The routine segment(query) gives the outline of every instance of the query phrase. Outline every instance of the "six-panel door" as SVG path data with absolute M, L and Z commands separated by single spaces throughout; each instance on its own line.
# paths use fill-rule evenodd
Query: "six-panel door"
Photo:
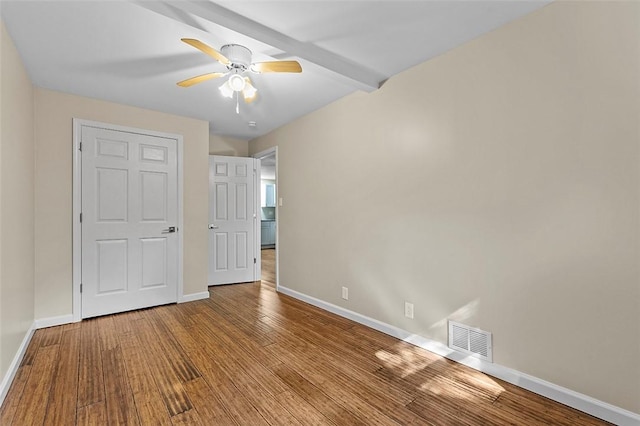
M 163 304 L 177 301 L 178 237 L 169 227 L 177 227 L 177 143 L 175 139 L 83 126 L 82 134 L 82 317 L 84 318 Z
M 214 285 L 247 282 L 256 280 L 254 264 L 256 245 L 255 226 L 256 222 L 255 207 L 255 172 L 254 168 L 256 160 L 251 158 L 216 156 L 209 156 L 209 273 L 208 285 Z

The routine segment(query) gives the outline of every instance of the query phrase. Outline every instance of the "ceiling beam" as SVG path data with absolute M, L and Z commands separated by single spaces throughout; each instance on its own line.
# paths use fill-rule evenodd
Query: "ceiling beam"
M 185 22 L 185 16 L 177 11 L 197 16 L 208 21 L 249 37 L 319 66 L 336 74 L 344 81 L 358 89 L 370 92 L 378 89 L 386 77 L 311 43 L 301 42 L 286 35 L 214 3 L 207 1 L 182 0 L 178 1 L 141 1 L 135 2 L 145 8 L 190 25 L 190 22 Z

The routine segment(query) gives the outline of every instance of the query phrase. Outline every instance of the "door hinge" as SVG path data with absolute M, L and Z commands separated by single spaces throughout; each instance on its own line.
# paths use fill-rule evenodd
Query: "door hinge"
M 81 212 L 79 216 L 80 223 L 82 223 L 83 218 L 83 214 Z
M 257 262 L 257 260 L 255 257 L 254 259 L 254 264 L 258 263 Z
M 82 142 L 80 142 L 79 145 L 79 150 L 82 151 Z
M 83 289 L 83 285 L 81 282 L 80 287 L 80 293 L 82 293 Z

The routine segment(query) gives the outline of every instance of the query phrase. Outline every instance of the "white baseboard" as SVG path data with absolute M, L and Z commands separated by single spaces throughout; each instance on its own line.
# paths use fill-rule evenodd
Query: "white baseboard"
M 34 320 L 35 329 L 39 329 L 72 323 L 73 323 L 74 319 L 72 314 L 68 314 L 70 315 L 65 315 L 61 316 L 38 319 Z
M 349 310 L 279 285 L 278 291 L 282 293 L 379 331 L 480 371 L 563 404 L 620 426 L 640 426 L 640 415 L 610 404 L 507 367 L 481 360 L 453 350 L 449 348 L 444 344 L 409 332 L 399 328 Z
M 208 291 L 203 292 L 195 293 L 184 295 L 179 299 L 178 303 L 182 303 L 200 300 L 209 298 L 210 295 Z
M 17 352 L 0 384 L 0 405 L 2 404 L 11 385 L 21 363 L 27 348 L 32 338 L 35 331 L 39 329 L 66 324 L 73 322 L 73 314 L 40 319 L 35 319 L 31 326 L 27 332 Z
M 20 346 L 0 384 L 0 406 L 1 406 L 7 394 L 24 356 L 27 348 L 36 329 L 35 321 L 27 331 Z

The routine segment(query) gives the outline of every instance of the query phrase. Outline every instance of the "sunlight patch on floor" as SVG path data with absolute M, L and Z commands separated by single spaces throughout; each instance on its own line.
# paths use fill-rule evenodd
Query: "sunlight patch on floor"
M 454 362 L 417 344 L 406 342 L 399 342 L 390 348 L 378 350 L 375 354 L 378 359 L 383 362 L 384 367 L 396 376 L 405 379 L 415 376 L 411 381 L 420 392 L 461 400 L 470 401 L 480 399 L 492 401 L 505 391 L 505 388 L 490 376 L 462 364 L 457 364 L 452 368 L 443 368 L 442 363 L 450 364 Z M 477 358 L 470 357 L 464 361 L 473 365 L 475 361 L 480 362 Z
M 424 369 L 434 361 L 420 355 L 409 349 L 401 349 L 396 353 L 391 352 L 384 350 L 380 350 L 376 352 L 376 357 L 382 361 L 383 361 L 385 367 L 395 372 L 399 372 L 400 377 L 404 378 L 416 373 Z

